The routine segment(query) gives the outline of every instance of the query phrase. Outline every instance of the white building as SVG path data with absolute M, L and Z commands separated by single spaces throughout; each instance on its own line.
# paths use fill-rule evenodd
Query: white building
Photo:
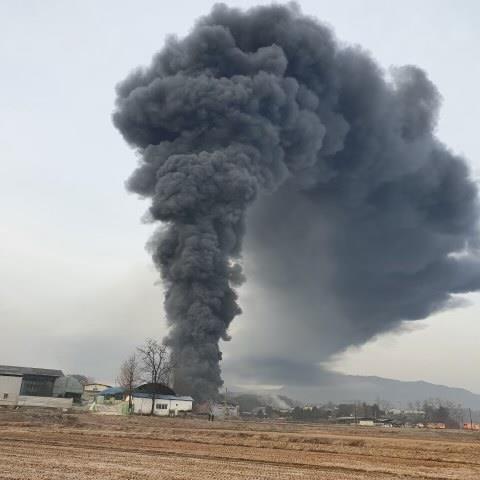
M 155 396 L 154 414 L 161 416 L 175 416 L 190 412 L 192 411 L 193 397 L 188 396 L 163 395 L 159 394 Z M 134 393 L 133 398 L 133 403 L 134 413 L 139 414 L 150 414 L 152 405 L 152 395 L 139 393 Z
M 363 426 L 375 426 L 375 424 L 374 420 L 368 419 L 363 419 L 358 421 L 358 425 Z
M 240 410 L 239 406 L 234 404 L 228 403 L 227 404 L 223 403 L 214 403 L 211 407 L 211 412 L 215 418 L 219 418 L 240 417 Z

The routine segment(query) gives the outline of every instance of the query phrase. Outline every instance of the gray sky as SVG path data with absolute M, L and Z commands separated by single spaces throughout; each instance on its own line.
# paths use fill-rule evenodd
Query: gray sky
M 99 379 L 112 380 L 123 357 L 147 336 L 162 336 L 166 326 L 163 319 L 161 287 L 153 285 L 158 278 L 143 247 L 152 229 L 139 221 L 147 204 L 125 192 L 123 183 L 135 166 L 135 158 L 111 123 L 115 84 L 137 65 L 148 63 L 153 53 L 160 49 L 167 33 L 186 34 L 197 16 L 208 12 L 214 2 L 108 1 L 15 1 L 0 1 L 0 54 L 2 70 L 0 97 L 0 224 L 0 363 L 45 366 L 93 375 Z M 478 48 L 480 44 L 480 4 L 474 0 L 459 2 L 434 0 L 389 2 L 383 0 L 313 1 L 300 1 L 302 10 L 332 25 L 341 41 L 362 44 L 383 66 L 417 64 L 426 70 L 444 98 L 437 135 L 455 151 L 467 157 L 477 176 L 480 171 L 480 139 L 475 127 L 480 116 Z M 469 305 L 409 325 L 409 330 L 385 335 L 358 349 L 348 351 L 333 362 L 334 367 L 347 373 L 372 374 L 402 379 L 421 379 L 480 391 L 480 381 L 475 368 L 480 364 L 479 333 L 480 295 L 470 295 Z M 232 329 L 233 341 L 224 347 L 227 359 L 254 352 L 266 339 L 264 335 L 252 343 L 251 333 L 256 327 L 255 297 L 262 294 L 247 283 L 240 295 L 245 314 L 236 319 Z M 244 6 L 267 2 L 233 1 L 229 5 Z

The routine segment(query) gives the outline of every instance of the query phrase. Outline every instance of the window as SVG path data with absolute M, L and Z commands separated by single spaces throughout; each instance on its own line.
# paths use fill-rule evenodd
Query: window
M 3 399 L 5 400 L 8 399 L 9 394 L 8 393 L 4 393 L 3 395 Z
M 52 395 L 55 378 L 53 377 L 33 375 L 24 375 L 22 379 L 21 390 L 21 395 L 34 396 L 40 396 L 51 397 Z
M 163 404 L 157 403 L 156 405 L 156 409 L 166 410 L 168 407 L 168 405 L 167 404 Z

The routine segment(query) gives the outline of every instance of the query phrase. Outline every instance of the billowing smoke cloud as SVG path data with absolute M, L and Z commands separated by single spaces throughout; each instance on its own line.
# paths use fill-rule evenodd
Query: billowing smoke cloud
M 320 360 L 353 343 L 360 343 L 407 320 L 421 319 L 447 304 L 453 294 L 480 289 L 480 264 L 476 255 L 478 218 L 477 191 L 464 161 L 450 152 L 434 135 L 440 95 L 421 69 L 411 66 L 394 69 L 387 76 L 361 48 L 341 46 L 327 27 L 304 15 L 294 6 L 268 6 L 242 11 L 218 5 L 183 39 L 170 38 L 148 68 L 137 70 L 119 85 L 114 122 L 125 138 L 140 154 L 140 165 L 128 181 L 128 189 L 152 200 L 149 215 L 163 224 L 149 244 L 165 286 L 165 307 L 171 329 L 167 339 L 177 365 L 176 388 L 204 399 L 214 395 L 221 383 L 219 339 L 227 340 L 229 323 L 241 312 L 234 289 L 243 281 L 241 261 L 242 241 L 247 225 L 249 251 L 257 264 L 256 281 L 270 286 L 298 329 L 333 338 L 326 352 L 316 352 Z M 268 328 L 276 332 L 273 318 Z

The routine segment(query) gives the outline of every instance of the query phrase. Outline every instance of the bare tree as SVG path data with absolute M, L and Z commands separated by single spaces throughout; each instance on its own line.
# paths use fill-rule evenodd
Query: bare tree
M 157 383 L 168 383 L 171 372 L 173 367 L 170 358 L 169 352 L 166 346 L 153 339 L 148 338 L 143 346 L 137 348 L 141 360 L 143 376 L 144 380 L 154 384 L 154 387 L 152 393 L 152 403 L 150 415 L 153 415 L 155 406 L 155 388 Z
M 134 389 L 141 383 L 141 371 L 140 364 L 136 355 L 133 354 L 123 362 L 120 368 L 119 374 L 117 378 L 117 383 L 123 388 L 129 399 L 129 413 L 133 412 L 132 411 L 133 403 L 133 398 L 132 400 Z

